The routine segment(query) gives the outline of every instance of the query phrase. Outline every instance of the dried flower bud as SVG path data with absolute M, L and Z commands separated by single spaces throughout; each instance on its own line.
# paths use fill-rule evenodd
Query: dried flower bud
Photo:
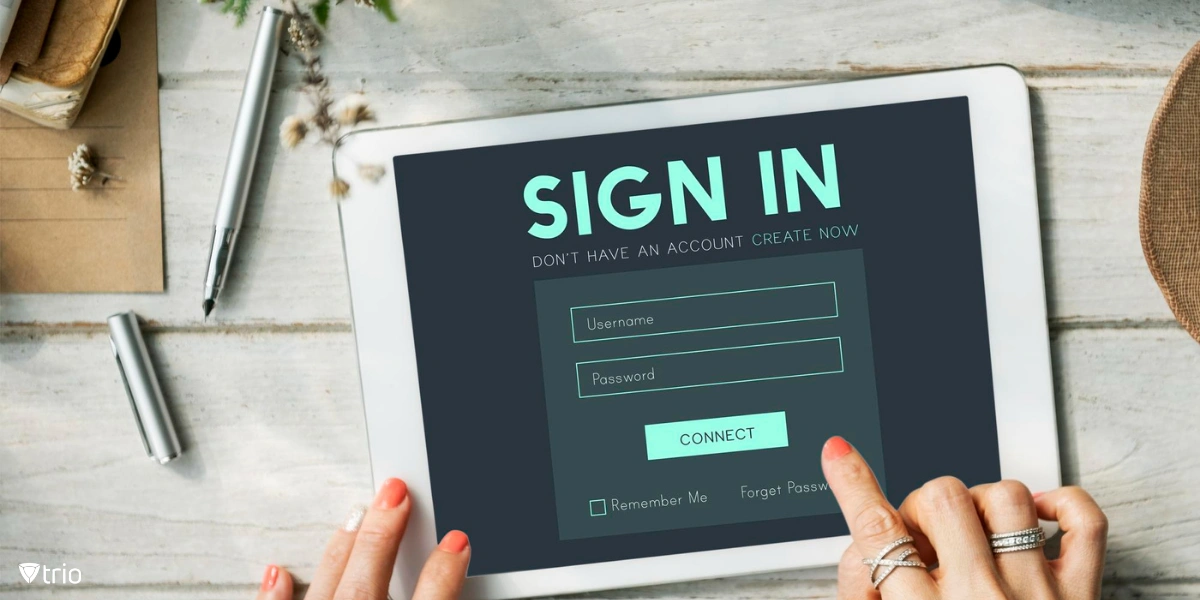
M 377 183 L 382 179 L 386 172 L 384 166 L 377 164 L 363 164 L 358 166 L 358 173 L 361 178 L 372 183 Z
M 288 149 L 293 149 L 303 141 L 307 135 L 308 131 L 308 125 L 305 119 L 298 115 L 290 115 L 284 119 L 280 127 L 280 137 L 282 145 Z
M 297 50 L 303 53 L 313 52 L 320 44 L 321 36 L 317 26 L 307 14 L 300 12 L 292 12 L 287 29 L 291 43 Z
M 350 126 L 354 126 L 363 122 L 371 122 L 375 120 L 375 116 L 368 106 L 364 105 L 361 105 L 343 110 L 339 115 L 339 120 L 343 125 Z
M 104 184 L 111 180 L 119 180 L 119 178 L 107 173 L 98 170 L 93 161 L 93 156 L 89 147 L 85 144 L 80 144 L 68 158 L 68 166 L 72 190 L 78 190 L 90 184 L 93 178 L 99 176 Z
M 370 109 L 363 94 L 355 93 L 347 96 L 340 101 L 336 110 L 336 118 L 341 125 L 351 127 L 363 122 L 374 121 L 375 119 L 374 113 Z
M 91 178 L 96 169 L 92 162 L 91 154 L 90 150 L 86 144 L 80 144 L 68 159 L 68 165 L 72 190 L 78 190 L 90 183 Z
M 348 195 L 350 187 L 349 183 L 342 179 L 335 176 L 329 185 L 330 194 L 335 199 L 340 200 L 346 198 Z

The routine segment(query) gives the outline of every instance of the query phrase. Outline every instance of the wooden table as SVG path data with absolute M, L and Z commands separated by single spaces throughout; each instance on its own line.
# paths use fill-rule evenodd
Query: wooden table
M 348 2 L 334 9 L 324 64 L 340 94 L 364 86 L 383 123 L 394 124 L 488 116 L 998 62 L 1012 63 L 1025 73 L 1031 90 L 1064 477 L 1091 490 L 1112 517 L 1105 597 L 1200 597 L 1200 349 L 1174 321 L 1144 265 L 1136 228 L 1140 162 L 1147 127 L 1172 69 L 1200 35 L 1200 14 L 1188 1 L 861 0 L 836 4 L 813 0 L 523 0 L 412 0 L 399 7 L 400 23 L 391 25 Z M 158 5 L 167 293 L 160 295 L 0 295 L 0 597 L 42 598 L 47 590 L 18 581 L 15 563 L 31 561 L 81 568 L 83 584 L 53 590 L 64 598 L 252 598 L 264 563 L 276 561 L 308 579 L 329 531 L 352 505 L 370 497 L 371 485 L 336 207 L 325 191 L 330 156 L 324 148 L 285 153 L 269 125 L 245 223 L 230 287 L 213 319 L 201 320 L 200 292 L 211 221 L 254 28 L 235 29 L 230 19 L 192 0 L 161 0 Z M 167 469 L 143 458 L 102 324 L 108 313 L 133 308 L 151 322 L 148 339 L 188 453 Z M 834 572 L 826 569 L 610 592 L 600 598 L 833 598 Z M 273 125 L 299 106 L 297 65 L 286 60 L 268 118 Z

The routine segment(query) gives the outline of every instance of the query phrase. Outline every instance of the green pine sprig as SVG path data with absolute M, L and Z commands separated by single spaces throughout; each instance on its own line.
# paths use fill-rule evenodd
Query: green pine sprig
M 223 13 L 235 15 L 235 24 L 239 26 L 243 24 L 248 16 L 250 4 L 252 0 L 224 0 L 221 9 Z
M 391 0 L 375 0 L 375 9 L 385 17 L 390 22 L 397 22 L 398 19 L 391 5 Z

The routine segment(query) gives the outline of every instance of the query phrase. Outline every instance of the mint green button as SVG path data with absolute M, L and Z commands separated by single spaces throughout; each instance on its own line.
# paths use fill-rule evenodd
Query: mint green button
M 648 460 L 656 460 L 787 447 L 788 441 L 785 411 L 775 412 L 644 425 Z

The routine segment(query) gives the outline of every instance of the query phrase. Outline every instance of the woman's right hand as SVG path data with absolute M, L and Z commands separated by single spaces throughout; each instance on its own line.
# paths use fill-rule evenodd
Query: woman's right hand
M 974 600 L 1092 600 L 1099 599 L 1107 536 L 1107 518 L 1089 494 L 1076 487 L 1061 488 L 1034 496 L 1024 485 L 1010 480 L 970 487 L 951 477 L 937 478 L 910 494 L 897 510 L 887 501 L 865 459 L 841 437 L 830 438 L 822 452 L 822 467 L 852 534 L 853 542 L 839 565 L 838 598 L 845 600 L 931 600 L 970 598 Z M 1063 531 L 1059 558 L 1048 561 L 1040 547 L 993 554 L 988 534 L 1018 533 L 1038 526 L 1038 519 L 1057 522 Z M 877 588 L 872 588 L 871 568 L 863 564 L 863 559 L 875 559 L 885 547 L 911 536 L 913 543 L 899 543 L 889 558 L 896 558 L 907 548 L 917 551 L 907 558 L 938 566 L 932 570 L 902 565 L 883 578 Z
M 304 596 L 305 600 L 388 600 L 388 588 L 397 554 L 412 507 L 404 481 L 392 478 L 383 483 L 371 507 L 355 510 L 341 528 L 334 532 L 326 548 L 317 571 Z M 428 559 L 420 575 L 412 596 L 412 600 L 457 600 L 462 588 L 470 559 L 471 550 L 467 536 L 461 531 L 448 532 Z M 256 600 L 293 600 L 293 579 L 287 571 L 274 565 L 268 565 Z

